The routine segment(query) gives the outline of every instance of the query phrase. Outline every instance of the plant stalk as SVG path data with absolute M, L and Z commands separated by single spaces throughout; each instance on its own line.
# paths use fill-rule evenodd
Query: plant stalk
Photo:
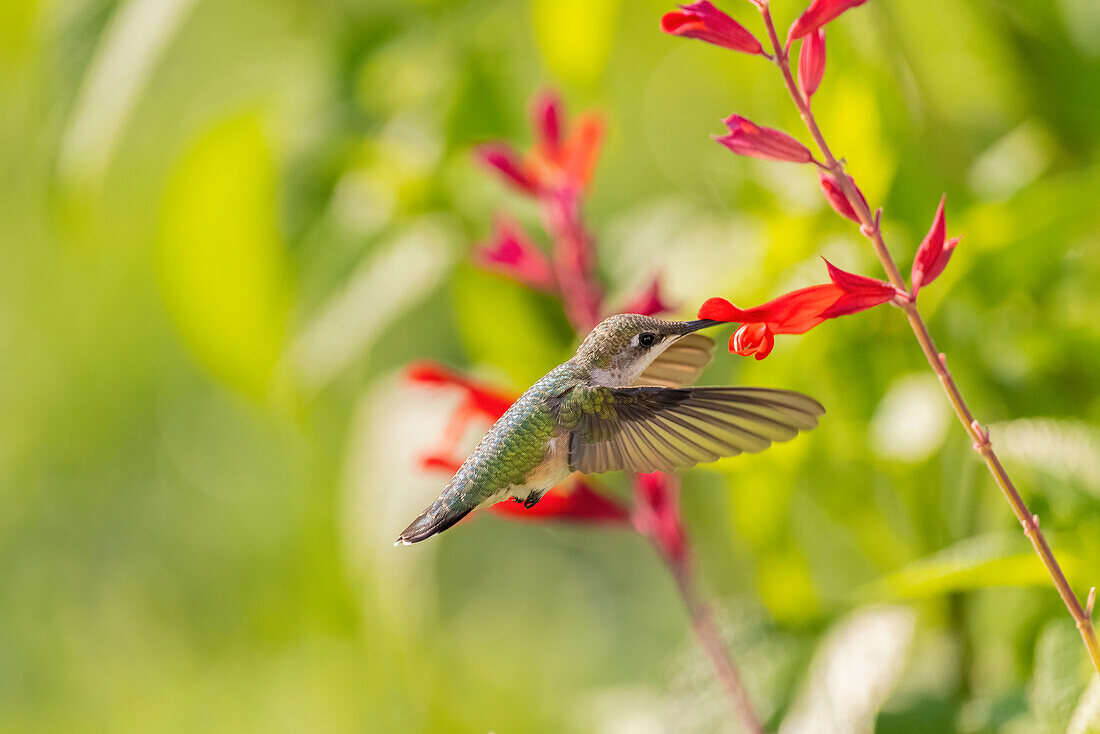
M 1081 635 L 1094 668 L 1100 673 L 1100 645 L 1091 619 L 1074 593 L 1039 527 L 1038 518 L 1030 512 L 994 450 L 988 433 L 974 417 L 946 365 L 946 356 L 938 351 L 914 299 L 900 305 L 931 368 L 939 379 L 950 403 L 972 442 L 974 449 L 982 458 L 1044 565 Z M 822 134 L 811 109 L 810 104 L 796 84 L 790 68 L 789 49 L 783 47 L 778 37 L 767 3 L 763 2 L 759 7 L 775 53 L 772 60 L 782 73 L 786 87 L 823 158 L 823 167 L 833 174 L 859 218 L 861 233 L 869 239 L 890 282 L 902 293 L 909 291 L 883 239 L 879 222 L 881 211 L 873 214 L 845 173 L 843 163 L 834 156 Z
M 595 279 L 592 268 L 594 244 L 584 225 L 578 198 L 565 191 L 541 197 L 544 227 L 553 240 L 553 262 L 564 309 L 576 332 L 582 336 L 600 321 L 603 290 Z M 751 734 L 763 734 L 764 730 L 753 707 L 737 667 L 723 641 L 711 614 L 709 605 L 701 598 L 692 576 L 688 552 L 678 559 L 671 557 L 654 538 L 650 538 L 673 578 L 684 605 L 688 612 L 696 639 L 707 655 L 720 682 L 728 695 L 745 731 Z
M 687 563 L 678 563 L 666 554 L 660 553 L 676 583 L 679 593 L 691 620 L 692 627 L 699 644 L 707 654 L 718 678 L 733 702 L 744 731 L 753 734 L 764 734 L 764 729 L 756 714 L 738 669 L 723 640 L 711 613 L 710 606 L 700 597 Z

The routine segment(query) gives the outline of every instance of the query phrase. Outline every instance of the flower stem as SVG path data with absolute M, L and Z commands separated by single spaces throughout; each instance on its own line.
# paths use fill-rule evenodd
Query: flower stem
M 988 433 L 974 417 L 946 365 L 946 356 L 939 352 L 915 302 L 911 300 L 900 305 L 930 366 L 939 379 L 956 414 L 971 440 L 975 451 L 980 455 L 1023 528 L 1024 532 L 1049 573 L 1057 590 L 1078 628 L 1094 667 L 1100 674 L 1100 646 L 1091 619 L 1072 590 L 1040 529 L 1037 516 L 1033 515 L 1016 489 L 990 442 Z M 786 87 L 822 155 L 825 168 L 833 174 L 859 218 L 861 231 L 870 241 L 891 284 L 903 292 L 908 290 L 897 266 L 883 240 L 878 217 L 874 215 L 844 171 L 844 164 L 833 155 L 822 134 L 807 100 L 798 88 L 790 69 L 788 50 L 780 43 L 767 3 L 759 5 L 775 54 L 773 61 L 782 73 Z
M 688 562 L 679 562 L 658 550 L 676 583 L 679 593 L 691 620 L 693 631 L 699 644 L 707 654 L 718 678 L 729 696 L 740 719 L 744 731 L 753 734 L 764 734 L 764 729 L 756 714 L 738 669 L 725 644 L 715 623 L 709 605 L 699 596 Z

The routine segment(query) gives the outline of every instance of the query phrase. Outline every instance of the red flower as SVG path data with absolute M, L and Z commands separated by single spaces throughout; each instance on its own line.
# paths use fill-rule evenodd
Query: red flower
M 863 4 L 867 0 L 812 0 L 809 6 L 792 25 L 788 32 L 787 43 L 788 47 L 795 39 L 804 37 L 849 9 Z
M 633 313 L 651 316 L 670 311 L 671 307 L 663 300 L 660 290 L 660 278 L 655 276 L 648 287 L 625 303 L 620 310 L 621 313 Z
M 586 187 L 592 176 L 598 156 L 604 129 L 603 119 L 594 113 L 583 114 L 576 119 L 573 132 L 566 137 L 562 106 L 557 96 L 547 92 L 535 100 L 532 108 L 535 126 L 536 142 L 533 149 L 523 158 L 506 143 L 488 143 L 475 148 L 475 155 L 502 175 L 506 182 L 526 194 L 533 196 L 547 190 L 579 191 Z
M 670 12 L 664 15 L 661 21 L 661 27 L 664 32 L 682 37 L 697 39 L 726 48 L 751 54 L 763 54 L 763 48 L 757 39 L 746 29 L 706 0 L 699 0 L 688 5 L 680 5 L 681 10 Z
M 918 248 L 911 271 L 911 295 L 915 297 L 923 285 L 929 284 L 942 273 L 960 239 L 957 237 L 945 242 L 945 218 L 944 213 L 945 195 L 941 200 L 933 221 L 932 227 Z
M 798 76 L 799 86 L 807 100 L 815 93 L 823 77 L 826 59 L 825 34 L 824 28 L 819 28 L 813 32 L 807 35 L 803 41 L 800 50 L 798 68 Z
M 679 566 L 683 566 L 687 559 L 687 548 L 686 537 L 679 509 L 679 485 L 674 475 L 669 475 L 659 472 L 645 474 L 635 474 L 633 478 L 635 501 L 633 520 L 636 529 L 644 535 L 652 539 L 665 555 Z
M 552 292 L 556 290 L 556 280 L 548 257 L 530 241 L 514 222 L 501 216 L 495 223 L 495 231 L 492 239 L 488 244 L 475 248 L 474 259 L 479 265 L 502 273 L 519 282 L 541 291 Z
M 494 421 L 504 414 L 514 401 L 515 397 L 491 387 L 464 377 L 439 365 L 429 362 L 417 362 L 406 367 L 406 376 L 411 382 L 460 387 L 466 395 L 466 403 L 475 417 L 480 416 Z
M 730 132 L 722 136 L 712 136 L 716 140 L 737 154 L 761 159 L 807 163 L 813 160 L 810 151 L 794 138 L 776 129 L 758 126 L 747 119 L 738 115 L 732 115 L 724 121 Z
M 794 291 L 755 308 L 740 309 L 724 298 L 710 298 L 700 309 L 697 317 L 742 324 L 730 339 L 729 352 L 746 356 L 754 354 L 757 360 L 764 359 L 773 350 L 775 334 L 802 334 L 827 319 L 858 312 L 892 300 L 898 293 L 890 283 L 842 271 L 826 261 L 831 282 Z
M 628 519 L 627 510 L 622 505 L 597 491 L 579 477 L 571 482 L 567 481 L 551 490 L 535 505 L 526 509 L 522 503 L 506 500 L 493 505 L 491 509 L 494 513 L 518 519 L 535 520 L 576 520 L 590 522 L 622 523 Z M 571 489 L 564 488 L 571 484 Z
M 834 176 L 819 169 L 819 181 L 828 202 L 836 212 L 860 224 L 860 220 L 854 208 L 841 187 L 838 179 Z M 867 208 L 867 203 L 862 193 L 856 185 L 852 177 L 845 174 L 849 182 L 858 194 L 863 205 Z
M 452 474 L 458 470 L 465 458 L 460 451 L 460 444 L 470 423 L 478 419 L 491 424 L 504 414 L 514 401 L 512 396 L 466 378 L 434 363 L 420 362 L 406 368 L 406 378 L 416 383 L 455 387 L 463 391 L 464 398 L 455 411 L 445 431 L 442 444 L 433 452 L 421 458 L 420 465 L 424 470 L 440 470 Z M 577 477 L 555 487 L 533 507 L 525 508 L 522 504 L 507 500 L 493 505 L 490 509 L 497 514 L 532 519 L 555 519 L 597 522 L 624 522 L 628 516 L 621 504 L 597 492 L 591 484 Z

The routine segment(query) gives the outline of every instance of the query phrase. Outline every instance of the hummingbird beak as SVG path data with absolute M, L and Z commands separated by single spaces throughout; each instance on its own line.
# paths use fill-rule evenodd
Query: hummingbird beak
M 707 319 L 698 320 L 683 322 L 681 326 L 681 334 L 684 335 L 706 328 L 720 324 L 723 322 Z

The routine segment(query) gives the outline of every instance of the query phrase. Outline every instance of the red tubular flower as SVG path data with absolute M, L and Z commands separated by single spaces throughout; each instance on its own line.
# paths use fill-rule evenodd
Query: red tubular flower
M 463 389 L 471 409 L 483 417 L 494 421 L 503 415 L 515 400 L 515 397 L 491 387 L 464 377 L 437 364 L 429 362 L 418 362 L 407 366 L 405 374 L 407 379 L 415 383 L 453 386 Z
M 556 290 L 556 281 L 548 257 L 529 240 L 518 226 L 511 220 L 501 217 L 495 222 L 495 231 L 492 239 L 488 244 L 475 248 L 474 259 L 481 266 L 501 273 L 523 284 L 544 292 L 552 292 Z
M 527 194 L 534 194 L 537 189 L 536 183 L 523 171 L 523 164 L 518 155 L 509 145 L 498 143 L 481 145 L 475 149 L 475 155 L 485 164 L 493 168 L 504 178 L 505 182 Z
M 723 122 L 729 129 L 729 133 L 713 138 L 737 154 L 761 159 L 807 163 L 813 160 L 810 151 L 794 138 L 776 129 L 758 126 L 747 119 L 738 115 L 732 115 Z
M 891 300 L 897 295 L 896 289 L 889 283 L 843 271 L 826 261 L 831 282 L 796 290 L 755 308 L 740 309 L 724 298 L 710 298 L 699 310 L 698 318 L 741 323 L 740 328 L 730 337 L 729 352 L 745 356 L 754 355 L 758 361 L 769 355 L 774 345 L 774 336 L 778 334 L 802 334 L 827 319 L 859 312 Z
M 807 100 L 815 93 L 823 77 L 826 59 L 825 34 L 824 28 L 819 28 L 807 35 L 803 41 L 800 50 L 798 68 L 798 78 L 799 86 Z
M 809 6 L 790 27 L 787 38 L 788 47 L 794 41 L 807 35 L 835 18 L 847 10 L 863 4 L 867 0 L 812 0 Z
M 583 190 L 591 179 L 599 153 L 604 131 L 604 121 L 599 115 L 587 114 L 577 117 L 572 133 L 567 136 L 563 109 L 559 99 L 554 93 L 546 93 L 536 99 L 532 109 L 536 142 L 531 151 L 523 158 L 505 143 L 490 143 L 476 147 L 475 154 L 482 162 L 496 170 L 511 186 L 528 195 L 536 196 L 547 190 Z
M 751 54 L 763 54 L 763 48 L 757 39 L 746 29 L 707 0 L 700 0 L 688 5 L 680 5 L 681 10 L 669 12 L 662 17 L 661 27 L 664 32 L 682 37 L 697 39 L 716 45 L 734 50 Z
M 819 169 L 819 182 L 827 200 L 835 211 L 845 217 L 860 224 L 860 220 L 854 208 L 841 187 L 838 179 L 834 176 Z M 845 174 L 852 186 L 858 194 L 863 205 L 867 208 L 867 202 L 861 191 L 855 184 L 853 179 Z
M 643 291 L 626 302 L 620 310 L 621 313 L 633 313 L 651 316 L 670 311 L 670 306 L 663 300 L 660 290 L 660 278 L 655 276 L 649 286 Z
M 633 478 L 635 501 L 633 520 L 636 529 L 642 534 L 650 538 L 668 558 L 681 566 L 687 561 L 687 549 L 686 536 L 680 514 L 678 497 L 679 486 L 675 476 L 655 472 L 647 474 L 636 474 Z
M 629 516 L 627 510 L 622 505 L 597 491 L 582 479 L 578 478 L 572 482 L 572 489 L 563 488 L 568 482 L 556 487 L 549 492 L 535 505 L 527 509 L 522 504 L 507 499 L 494 505 L 490 508 L 494 513 L 516 519 L 529 520 L 568 520 L 595 523 L 625 523 Z
M 930 283 L 942 273 L 960 239 L 956 237 L 945 242 L 945 218 L 944 214 L 945 196 L 943 196 L 938 207 L 930 230 L 918 248 L 911 271 L 911 296 L 915 297 L 922 286 Z

